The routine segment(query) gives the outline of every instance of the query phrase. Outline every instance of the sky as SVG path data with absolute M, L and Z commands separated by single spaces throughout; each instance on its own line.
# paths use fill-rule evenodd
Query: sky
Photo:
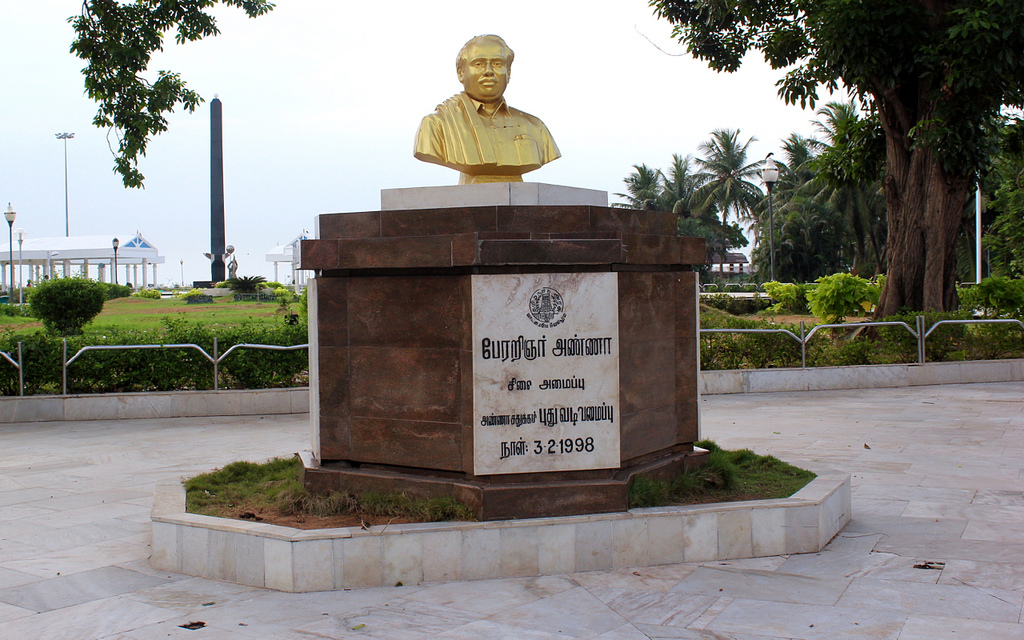
M 314 228 L 317 214 L 380 209 L 380 189 L 456 184 L 457 172 L 412 158 L 413 138 L 422 117 L 460 89 L 453 65 L 457 52 L 469 37 L 486 33 L 500 34 L 516 53 L 506 97 L 510 105 L 540 117 L 551 130 L 563 157 L 526 176 L 527 181 L 603 190 L 615 201 L 635 163 L 667 169 L 673 153 L 694 154 L 716 128 L 739 129 L 753 160 L 775 151 L 789 134 L 814 135 L 814 111 L 784 104 L 777 96 L 778 73 L 752 55 L 737 74 L 717 74 L 687 55 L 671 37 L 671 25 L 656 19 L 645 0 L 521 0 L 515 3 L 404 0 L 352 3 L 333 0 L 281 0 L 270 14 L 251 20 L 239 9 L 216 7 L 220 36 L 178 46 L 171 37 L 149 70 L 174 70 L 207 101 L 192 114 L 179 109 L 169 117 L 169 130 L 153 139 L 139 168 L 146 177 L 145 190 L 125 189 L 113 168 L 114 135 L 91 124 L 97 106 L 84 95 L 82 61 L 68 52 L 74 33 L 66 20 L 81 10 L 81 0 L 5 1 L 0 9 L 0 206 L 9 202 L 18 214 L 15 224 L 33 238 L 65 235 L 65 144 L 55 133 L 76 133 L 67 143 L 67 218 L 72 236 L 108 234 L 123 239 L 140 231 L 167 259 L 158 269 L 158 282 L 167 285 L 209 279 L 210 223 L 209 101 L 217 94 L 223 103 L 226 241 L 236 247 L 239 275 L 274 275 L 265 253 Z M 279 278 L 286 283 L 291 274 L 283 268 Z

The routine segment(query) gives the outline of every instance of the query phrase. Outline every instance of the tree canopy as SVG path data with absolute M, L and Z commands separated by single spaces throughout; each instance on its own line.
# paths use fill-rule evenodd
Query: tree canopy
M 157 71 L 155 80 L 145 78 L 153 53 L 163 50 L 166 33 L 175 31 L 175 41 L 179 44 L 218 34 L 216 20 L 206 10 L 218 3 L 243 9 L 251 18 L 270 12 L 274 5 L 266 0 L 136 0 L 127 4 L 116 0 L 83 0 L 81 15 L 69 19 L 77 35 L 70 51 L 89 63 L 83 70 L 87 96 L 100 105 L 92 124 L 101 128 L 112 128 L 118 139 L 114 171 L 121 175 L 125 187 L 141 188 L 145 178 L 138 168 L 139 158 L 145 155 L 149 138 L 167 130 L 167 116 L 178 104 L 191 113 L 202 102 L 202 98 L 186 86 L 179 74 L 169 71 Z
M 889 277 L 877 313 L 892 314 L 904 307 L 915 309 L 955 309 L 955 246 L 963 206 L 981 168 L 986 164 L 987 141 L 1004 107 L 1024 108 L 1024 4 L 1014 0 L 650 0 L 658 15 L 674 24 L 674 34 L 692 55 L 719 71 L 736 71 L 748 51 L 759 50 L 774 69 L 788 69 L 778 83 L 780 96 L 789 103 L 814 106 L 819 89 L 844 86 L 855 92 L 869 113 L 869 122 L 851 133 L 852 140 L 862 143 L 884 136 L 884 185 L 890 241 Z

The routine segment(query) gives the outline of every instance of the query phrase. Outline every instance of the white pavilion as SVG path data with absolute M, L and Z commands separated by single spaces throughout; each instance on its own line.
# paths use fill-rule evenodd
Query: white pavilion
M 156 247 L 138 232 L 116 236 L 119 241 L 115 259 L 113 243 L 115 236 L 103 235 L 44 238 L 32 238 L 15 234 L 13 253 L 5 246 L 0 253 L 0 288 L 6 290 L 10 279 L 12 259 L 15 269 L 16 285 L 28 285 L 46 278 L 79 276 L 106 282 L 131 283 L 135 289 L 157 283 L 157 265 L 166 262 Z M 115 264 L 118 273 L 114 273 Z
M 289 243 L 273 247 L 266 255 L 266 261 L 274 264 L 274 281 L 281 282 L 279 275 L 279 264 L 285 264 L 290 271 L 291 277 L 290 281 L 282 284 L 292 284 L 299 287 L 306 286 L 307 274 L 304 270 L 297 269 L 300 257 L 300 242 L 311 237 L 305 230 Z

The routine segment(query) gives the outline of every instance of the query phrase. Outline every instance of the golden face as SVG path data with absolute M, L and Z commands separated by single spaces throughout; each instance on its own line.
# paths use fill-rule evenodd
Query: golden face
M 510 68 L 507 62 L 504 48 L 496 42 L 485 42 L 472 44 L 466 51 L 466 58 L 458 70 L 458 77 L 468 95 L 479 102 L 492 103 L 500 100 L 507 86 L 510 75 Z

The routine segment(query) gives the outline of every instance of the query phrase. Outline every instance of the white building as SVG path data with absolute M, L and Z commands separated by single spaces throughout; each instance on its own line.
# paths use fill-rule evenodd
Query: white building
M 302 240 L 311 239 L 306 230 L 294 239 L 290 243 L 273 247 L 266 255 L 266 261 L 274 264 L 274 281 L 284 284 L 293 284 L 300 287 L 306 286 L 307 272 L 297 269 L 300 257 L 300 244 Z M 279 266 L 283 263 L 290 272 L 290 281 L 282 282 L 279 276 Z
M 0 288 L 7 290 L 13 258 L 16 285 L 39 281 L 45 278 L 80 276 L 105 282 L 130 283 L 135 287 L 144 287 L 157 282 L 157 265 L 165 263 L 165 259 L 154 245 L 144 238 L 140 232 L 117 236 L 119 245 L 116 252 L 117 274 L 113 273 L 115 263 L 114 236 L 105 235 L 46 238 L 32 238 L 15 234 L 14 239 L 13 254 L 5 247 L 0 253 L 0 264 L 3 268 L 0 278 Z
M 746 274 L 750 273 L 750 265 L 748 259 L 744 254 L 737 252 L 725 252 L 724 258 L 720 253 L 713 253 L 709 262 L 711 272 L 715 273 L 734 274 Z

